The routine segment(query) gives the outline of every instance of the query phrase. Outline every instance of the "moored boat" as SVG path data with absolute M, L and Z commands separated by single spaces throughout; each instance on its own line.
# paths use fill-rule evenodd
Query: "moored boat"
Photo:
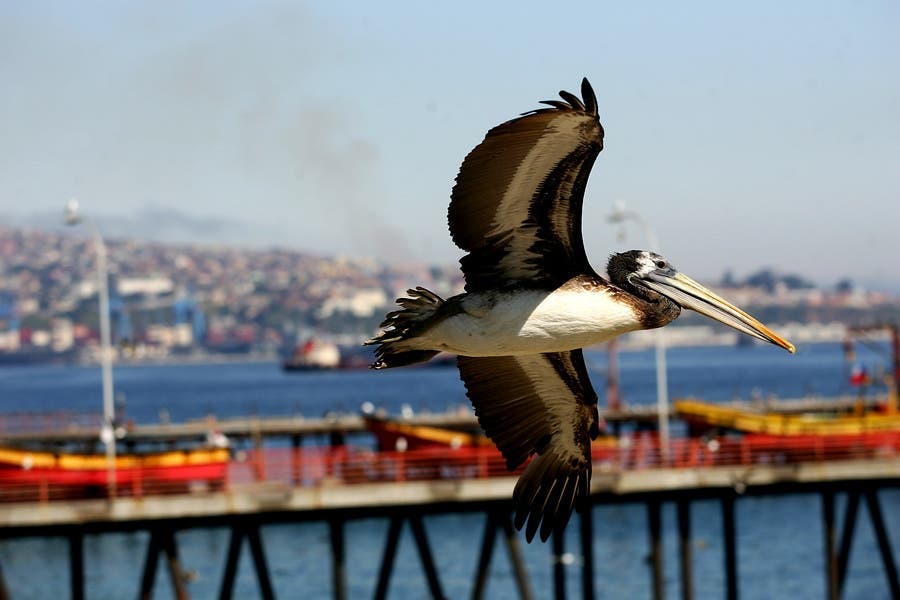
M 369 431 L 375 436 L 378 448 L 380 451 L 417 450 L 431 448 L 463 448 L 494 447 L 493 443 L 478 426 L 455 429 L 444 427 L 427 426 L 407 423 L 386 417 L 364 413 L 363 418 Z M 614 450 L 618 442 L 615 436 L 602 435 L 592 442 L 592 453 L 596 455 L 604 449 Z
M 341 360 L 341 355 L 337 345 L 319 340 L 309 339 L 294 349 L 291 355 L 283 361 L 282 368 L 286 371 L 306 371 L 327 370 L 339 368 Z
M 830 411 L 807 412 L 798 414 L 773 412 L 741 405 L 726 405 L 694 400 L 679 400 L 674 403 L 675 412 L 689 424 L 691 432 L 697 434 L 713 429 L 728 430 L 752 434 L 761 434 L 789 436 L 804 435 L 858 435 L 881 432 L 900 432 L 900 413 L 890 409 L 891 402 L 884 410 L 853 414 Z
M 427 448 L 465 448 L 492 446 L 491 442 L 478 428 L 464 429 L 455 429 L 411 424 L 380 416 L 365 414 L 363 418 L 369 431 L 375 436 L 378 449 L 382 451 L 409 450 L 417 450 Z
M 0 500 L 18 500 L 23 495 L 33 494 L 35 490 L 48 495 L 64 495 L 68 497 L 105 495 L 109 481 L 109 464 L 105 455 L 96 453 L 40 450 L 3 445 L 0 449 Z M 148 453 L 130 453 L 117 455 L 113 463 L 117 493 L 135 495 L 179 491 L 198 485 L 210 488 L 221 487 L 225 481 L 230 455 L 226 448 L 201 447 Z

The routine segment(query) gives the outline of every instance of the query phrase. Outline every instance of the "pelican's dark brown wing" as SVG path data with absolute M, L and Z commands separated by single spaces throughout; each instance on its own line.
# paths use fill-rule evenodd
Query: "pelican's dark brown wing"
M 577 498 L 588 494 L 591 471 L 590 442 L 599 432 L 597 397 L 589 380 L 581 350 L 563 352 L 518 356 L 482 357 L 458 357 L 458 365 L 470 399 L 483 429 L 502 453 L 511 471 L 533 454 L 537 454 L 521 475 L 515 489 L 516 527 L 521 528 L 527 521 L 526 538 L 530 542 L 539 528 L 541 539 L 545 541 L 554 529 L 562 529 L 568 521 Z
M 559 93 L 564 101 L 545 101 L 550 107 L 533 111 L 490 130 L 483 141 L 464 160 L 453 189 L 448 218 L 451 235 L 455 243 L 468 253 L 461 261 L 468 291 L 478 291 L 506 286 L 554 287 L 581 273 L 593 273 L 585 255 L 581 231 L 581 216 L 584 191 L 592 165 L 603 146 L 603 130 L 599 120 L 595 95 L 586 78 L 582 84 L 583 100 L 567 92 Z

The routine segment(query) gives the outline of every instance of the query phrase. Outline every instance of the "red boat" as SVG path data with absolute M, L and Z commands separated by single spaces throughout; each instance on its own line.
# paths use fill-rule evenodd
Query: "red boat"
M 109 478 L 109 466 L 105 455 L 73 452 L 55 452 L 12 447 L 0 447 L 0 501 L 12 501 L 56 497 L 90 497 L 106 495 Z M 228 450 L 223 448 L 195 448 L 143 454 L 123 454 L 116 457 L 114 467 L 117 494 L 138 496 L 148 494 L 181 492 L 198 487 L 206 489 L 221 487 L 225 481 L 230 455 Z
M 371 415 L 363 416 L 369 431 L 375 435 L 379 451 L 408 451 L 426 449 L 439 449 L 478 448 L 483 447 L 494 448 L 493 442 L 475 425 L 468 428 L 453 429 L 449 428 L 408 424 L 388 418 Z M 601 460 L 617 448 L 617 439 L 613 436 L 601 436 L 592 442 L 592 454 L 596 460 Z
M 487 437 L 476 427 L 465 429 L 452 429 L 440 427 L 407 424 L 389 418 L 370 415 L 363 415 L 364 420 L 369 431 L 375 436 L 379 451 L 396 451 L 417 450 L 429 448 L 454 448 L 489 447 L 493 445 Z

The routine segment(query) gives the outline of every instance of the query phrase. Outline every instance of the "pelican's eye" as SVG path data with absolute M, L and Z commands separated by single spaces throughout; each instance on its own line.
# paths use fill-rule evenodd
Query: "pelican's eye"
M 668 266 L 665 260 L 657 260 L 655 264 L 657 268 L 662 269 L 666 268 Z

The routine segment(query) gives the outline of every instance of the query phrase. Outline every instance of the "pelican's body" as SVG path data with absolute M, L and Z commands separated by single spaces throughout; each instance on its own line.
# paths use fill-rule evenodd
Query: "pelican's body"
M 412 350 L 439 350 L 459 355 L 474 357 L 529 354 L 567 351 L 597 344 L 627 332 L 644 328 L 635 305 L 621 302 L 611 288 L 596 281 L 575 279 L 554 290 L 528 289 L 464 294 L 448 299 L 430 327 L 417 336 L 404 341 L 397 347 Z
M 409 297 L 398 299 L 401 309 L 388 314 L 378 335 L 368 343 L 377 344 L 374 369 L 388 368 L 424 361 L 443 351 L 457 354 L 459 371 L 482 428 L 498 447 L 512 470 L 534 455 L 514 489 L 517 528 L 527 524 L 526 537 L 530 541 L 539 529 L 542 540 L 566 524 L 577 498 L 588 495 L 591 471 L 590 442 L 599 432 L 597 396 L 588 376 L 581 349 L 630 331 L 664 326 L 676 318 L 683 307 L 696 310 L 750 335 L 793 351 L 793 346 L 747 314 L 674 269 L 664 258 L 651 252 L 633 251 L 611 255 L 607 268 L 608 280 L 597 275 L 587 260 L 582 239 L 581 210 L 588 175 L 603 146 L 604 131 L 599 121 L 596 98 L 586 78 L 582 84 L 582 98 L 560 91 L 563 101 L 545 101 L 551 107 L 538 109 L 493 128 L 463 162 L 452 193 L 448 219 L 452 240 L 467 253 L 460 261 L 466 282 L 465 293 L 445 300 L 422 288 L 409 290 Z

